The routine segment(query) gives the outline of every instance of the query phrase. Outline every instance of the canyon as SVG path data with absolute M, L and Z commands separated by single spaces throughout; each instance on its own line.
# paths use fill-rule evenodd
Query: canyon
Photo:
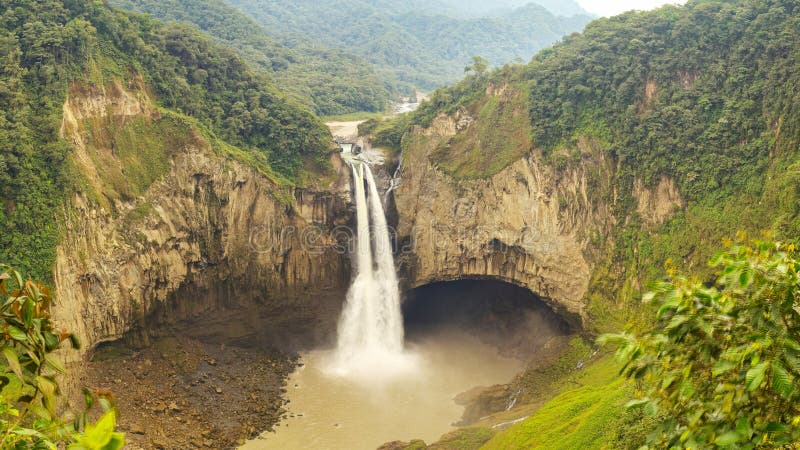
M 62 134 L 75 148 L 74 161 L 86 181 L 85 191 L 71 198 L 65 212 L 65 236 L 58 248 L 54 283 L 59 294 L 55 316 L 59 323 L 76 332 L 85 345 L 82 352 L 65 352 L 72 374 L 65 386 L 74 392 L 85 381 L 107 382 L 122 376 L 100 363 L 83 372 L 84 362 L 106 346 L 121 343 L 140 352 L 176 337 L 210 359 L 215 344 L 243 350 L 263 348 L 279 352 L 271 357 L 284 361 L 293 352 L 331 343 L 353 269 L 349 253 L 355 222 L 350 170 L 335 151 L 329 156 L 334 173 L 327 183 L 304 187 L 283 187 L 268 175 L 222 152 L 202 131 L 171 118 L 156 106 L 140 78 L 127 82 L 118 81 L 101 86 L 73 85 L 63 109 Z M 586 317 L 586 296 L 593 264 L 592 235 L 614 227 L 611 205 L 598 200 L 604 191 L 587 188 L 591 179 L 611 179 L 613 168 L 589 140 L 581 141 L 581 164 L 559 173 L 531 151 L 487 179 L 460 180 L 447 175 L 431 161 L 431 154 L 441 142 L 480 124 L 461 110 L 456 116 L 439 115 L 429 128 L 415 130 L 395 180 L 380 163 L 375 166 L 382 194 L 395 185 L 387 202 L 395 238 L 398 275 L 404 291 L 453 280 L 495 280 L 523 288 L 549 307 L 574 330 L 580 330 Z M 158 146 L 167 163 L 162 174 L 136 193 L 131 171 L 136 167 L 122 150 L 127 131 L 141 125 L 170 130 Z M 654 221 L 665 219 L 682 201 L 667 179 L 653 191 L 637 185 L 640 212 Z M 260 430 L 252 426 L 231 433 L 233 443 Z M 547 342 L 509 344 L 512 352 L 529 345 L 529 355 Z M 163 441 L 164 435 L 147 435 L 148 446 Z M 123 420 L 122 429 L 141 429 Z M 148 361 L 162 359 L 155 353 Z

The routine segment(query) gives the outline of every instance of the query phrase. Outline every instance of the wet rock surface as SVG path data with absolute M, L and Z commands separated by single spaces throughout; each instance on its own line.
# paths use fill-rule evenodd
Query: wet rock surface
M 80 381 L 84 386 L 112 391 L 119 411 L 118 428 L 127 434 L 127 449 L 230 449 L 274 426 L 286 412 L 282 395 L 286 378 L 296 365 L 295 358 L 276 350 L 260 350 L 217 344 L 207 344 L 191 338 L 165 337 L 154 340 L 148 348 L 137 351 L 118 343 L 104 345 L 96 351 L 92 361 L 88 363 Z

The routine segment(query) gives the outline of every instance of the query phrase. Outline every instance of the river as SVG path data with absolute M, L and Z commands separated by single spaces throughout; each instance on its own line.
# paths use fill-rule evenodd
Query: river
M 496 348 L 485 345 L 473 336 L 464 332 L 450 331 L 411 337 L 405 349 L 415 362 L 414 367 L 393 377 L 338 377 L 327 370 L 334 351 L 312 351 L 302 355 L 303 366 L 296 370 L 288 382 L 289 416 L 276 427 L 277 432 L 268 432 L 242 446 L 243 450 L 277 450 L 310 449 L 345 450 L 374 449 L 383 443 L 396 440 L 424 439 L 429 444 L 454 427 L 450 425 L 460 419 L 464 408 L 452 401 L 456 395 L 477 386 L 487 386 L 510 381 L 523 367 L 519 360 L 499 356 Z

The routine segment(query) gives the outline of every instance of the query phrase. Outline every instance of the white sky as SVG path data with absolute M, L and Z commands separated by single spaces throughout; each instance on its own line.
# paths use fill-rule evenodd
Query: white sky
M 685 0 L 576 0 L 585 10 L 600 16 L 612 16 L 632 9 L 641 10 L 648 10 L 653 9 L 668 3 L 679 4 L 685 3 Z

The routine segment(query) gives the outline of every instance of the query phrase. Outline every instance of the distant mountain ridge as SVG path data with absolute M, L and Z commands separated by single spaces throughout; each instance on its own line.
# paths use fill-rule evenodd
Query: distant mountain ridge
M 359 111 L 383 111 L 396 94 L 392 85 L 381 80 L 367 62 L 345 51 L 330 48 L 310 42 L 302 37 L 268 36 L 257 23 L 226 2 L 214 0 L 110 0 L 114 4 L 129 10 L 146 13 L 163 20 L 189 23 L 207 33 L 220 43 L 237 50 L 240 55 L 257 68 L 263 69 L 270 74 L 277 88 L 298 102 L 321 115 L 344 114 Z
M 517 59 L 530 60 L 537 51 L 573 32 L 580 31 L 592 18 L 571 0 L 560 4 L 547 0 L 542 2 L 563 14 L 578 13 L 569 17 L 554 14 L 544 6 L 520 0 L 494 1 L 488 9 L 484 2 L 472 1 L 439 0 L 431 2 L 390 0 L 230 0 L 228 1 L 257 22 L 273 37 L 296 35 L 356 54 L 373 64 L 385 80 L 398 80 L 426 91 L 463 78 L 464 68 L 472 56 L 479 54 L 498 66 Z
M 481 0 L 438 0 L 438 2 L 434 2 L 450 8 L 454 10 L 460 10 L 463 16 L 483 16 L 496 12 L 505 12 L 532 4 L 542 6 L 554 15 L 568 17 L 579 15 L 591 15 L 573 0 L 498 0 L 489 2 Z

